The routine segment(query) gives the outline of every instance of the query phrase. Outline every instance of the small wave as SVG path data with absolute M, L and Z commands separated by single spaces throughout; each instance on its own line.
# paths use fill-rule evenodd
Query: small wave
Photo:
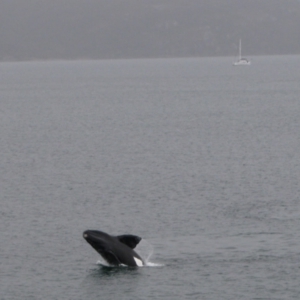
M 112 268 L 127 267 L 129 267 L 123 264 L 122 264 L 118 266 L 111 265 L 106 262 L 102 260 L 98 260 L 96 264 L 102 267 L 107 268 Z M 162 267 L 165 265 L 161 263 L 148 262 L 143 266 L 140 267 Z
M 96 264 L 101 266 L 104 267 L 112 267 L 112 265 L 111 265 L 105 261 L 103 260 L 98 260 L 96 263 Z
M 96 264 L 106 268 L 111 268 L 124 267 L 128 267 L 127 265 L 123 264 L 118 265 L 116 266 L 117 265 L 112 265 L 107 262 L 103 259 L 101 259 L 97 261 Z

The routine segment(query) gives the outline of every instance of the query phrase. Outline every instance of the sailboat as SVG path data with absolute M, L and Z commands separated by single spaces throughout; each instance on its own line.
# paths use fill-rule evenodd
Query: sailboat
M 233 63 L 234 66 L 247 65 L 251 65 L 251 61 L 246 58 L 243 58 L 241 54 L 241 47 L 242 49 L 241 38 L 239 41 L 239 55 L 238 59 L 234 62 Z

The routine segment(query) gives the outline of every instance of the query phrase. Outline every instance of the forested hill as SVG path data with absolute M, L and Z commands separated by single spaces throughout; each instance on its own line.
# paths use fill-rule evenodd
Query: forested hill
M 300 0 L 83 0 L 0 0 L 0 60 L 64 59 L 90 59 L 159 57 L 220 56 L 233 56 L 237 54 L 238 40 L 242 37 L 244 55 L 300 54 Z

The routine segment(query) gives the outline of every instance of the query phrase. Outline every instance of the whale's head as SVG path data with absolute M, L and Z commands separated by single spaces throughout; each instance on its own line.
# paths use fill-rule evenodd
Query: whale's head
M 104 250 L 105 251 L 108 251 L 109 245 L 110 244 L 109 242 L 111 238 L 109 235 L 103 232 L 95 230 L 87 230 L 83 232 L 83 237 L 98 253 L 102 254 Z

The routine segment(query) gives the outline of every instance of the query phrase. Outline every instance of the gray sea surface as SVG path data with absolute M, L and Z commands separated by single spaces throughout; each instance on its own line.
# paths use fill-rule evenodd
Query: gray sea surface
M 98 61 L 6 62 L 0 64 L 0 204 L 1 245 L 0 250 L 0 300 L 59 299 L 229 299 L 300 299 L 300 56 L 275 56 L 270 57 L 253 57 L 251 66 L 233 67 L 231 58 L 208 58 Z M 153 246 L 154 251 L 149 266 L 138 268 L 104 268 L 96 263 L 101 256 L 82 239 L 82 232 L 87 229 L 97 229 L 113 235 L 132 234 L 140 236 Z

